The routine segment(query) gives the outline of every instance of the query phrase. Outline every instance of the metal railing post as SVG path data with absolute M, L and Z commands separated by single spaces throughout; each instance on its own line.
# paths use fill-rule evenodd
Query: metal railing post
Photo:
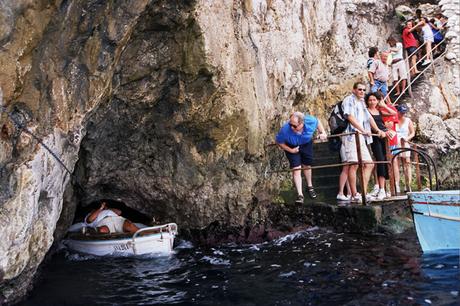
M 404 55 L 405 59 L 403 59 L 405 63 L 407 71 L 407 91 L 408 91 L 411 98 L 413 98 L 412 90 L 411 86 L 411 69 L 409 61 L 410 63 L 410 58 L 407 53 L 406 49 L 404 49 Z M 401 91 L 401 94 L 403 94 L 403 91 Z M 407 61 L 405 60 L 406 58 L 407 60 Z M 415 56 L 414 54 L 413 56 Z
M 362 199 L 362 201 L 363 205 L 367 205 L 366 200 L 366 189 L 364 185 L 364 180 L 363 165 L 360 142 L 360 135 L 358 131 L 356 131 L 355 134 L 355 142 L 357 151 L 358 163 L 359 168 L 358 169 L 360 178 L 360 182 L 362 194 L 361 193 Z
M 419 160 L 419 156 L 417 152 L 415 150 L 414 152 L 414 158 L 416 165 L 416 177 L 418 190 L 421 190 L 421 186 L 422 186 L 421 182 L 420 171 Z M 413 145 L 411 145 L 413 149 L 414 148 L 415 149 Z
M 402 166 L 404 178 L 405 186 L 406 186 L 406 190 L 410 190 L 409 181 L 409 179 L 406 174 L 406 170 L 405 157 L 403 156 L 402 155 L 400 160 L 402 165 Z M 405 139 L 401 139 L 401 147 L 404 148 L 405 148 L 406 141 Z M 409 167 L 410 167 L 410 164 L 406 166 Z
M 390 188 L 390 192 L 391 196 L 397 195 L 396 194 L 395 186 L 395 182 L 394 171 L 392 161 L 392 155 L 389 144 L 390 141 L 388 137 L 386 137 L 385 140 L 386 154 L 386 158 L 388 162 L 389 160 L 388 168 L 389 180 Z

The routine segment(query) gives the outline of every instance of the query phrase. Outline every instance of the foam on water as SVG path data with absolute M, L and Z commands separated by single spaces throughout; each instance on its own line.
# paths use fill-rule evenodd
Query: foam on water
M 317 227 L 314 227 L 304 230 L 290 234 L 289 234 L 278 239 L 274 240 L 273 244 L 279 246 L 287 242 L 290 242 L 295 240 L 304 236 L 308 233 L 316 231 L 320 228 Z
M 173 248 L 176 249 L 192 249 L 194 246 L 192 242 L 185 240 L 179 240 L 179 243 Z
M 100 259 L 102 258 L 97 256 L 92 255 L 79 253 L 73 252 L 69 250 L 65 250 L 65 257 L 70 261 L 83 261 Z
M 126 258 L 100 257 L 71 253 L 65 250 L 54 257 L 43 269 L 42 280 L 23 306 L 50 305 L 142 305 L 165 304 L 196 305 L 363 305 L 427 305 L 429 300 L 433 305 L 457 305 L 460 285 L 458 278 L 459 254 L 422 255 L 414 232 L 402 237 L 366 236 L 332 233 L 322 229 L 313 228 L 296 234 L 291 234 L 274 241 L 262 244 L 244 245 L 234 244 L 211 248 L 203 246 L 194 247 L 188 241 L 180 241 L 173 256 L 145 258 L 133 257 Z
M 206 256 L 205 256 L 201 258 L 201 261 L 204 261 L 209 263 L 213 265 L 222 265 L 227 266 L 231 265 L 230 260 L 223 259 L 221 258 Z

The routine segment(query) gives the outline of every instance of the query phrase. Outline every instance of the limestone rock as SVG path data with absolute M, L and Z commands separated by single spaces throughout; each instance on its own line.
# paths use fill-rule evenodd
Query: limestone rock
M 400 5 L 395 8 L 395 12 L 397 16 L 405 20 L 411 19 L 414 15 L 415 13 L 413 9 L 405 5 Z
M 12 302 L 26 290 L 34 273 L 55 239 L 62 236 L 76 209 L 103 198 L 120 201 L 160 221 L 176 221 L 181 228 L 190 230 L 204 228 L 215 222 L 230 227 L 265 221 L 267 217 L 267 208 L 284 176 L 267 174 L 271 171 L 286 167 L 282 151 L 267 146 L 292 110 L 309 111 L 322 119 L 326 118 L 327 107 L 349 92 L 354 81 L 366 78 L 365 66 L 368 46 L 385 47 L 385 38 L 396 31 L 397 23 L 389 22 L 393 9 L 390 0 L 318 1 L 260 1 L 163 0 L 99 1 L 22 0 L 0 2 L 0 86 L 3 90 L 6 111 L 29 130 L 24 131 L 4 114 L 0 117 L 0 231 L 5 238 L 0 240 L 0 273 L 3 277 L 1 287 L 7 301 Z M 422 118 L 423 134 L 447 149 L 452 137 L 455 122 L 444 124 L 438 116 Z
M 445 57 L 448 61 L 449 60 L 456 59 L 457 58 L 456 54 L 452 52 L 448 52 Z
M 438 87 L 432 87 L 432 91 L 429 97 L 430 106 L 429 111 L 431 113 L 438 116 L 443 117 L 447 115 L 449 111 L 448 108 L 447 103 L 440 90 Z
M 459 131 L 459 127 L 460 119 L 457 118 L 444 121 L 439 117 L 431 114 L 424 114 L 419 117 L 418 122 L 418 129 L 420 136 L 428 142 L 436 145 L 441 151 L 446 152 L 450 150 L 455 150 L 460 147 L 460 139 L 458 131 Z

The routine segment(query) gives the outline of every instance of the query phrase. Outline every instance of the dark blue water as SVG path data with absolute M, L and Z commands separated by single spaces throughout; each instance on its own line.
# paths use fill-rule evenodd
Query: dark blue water
M 198 248 L 185 241 L 180 242 L 175 254 L 169 257 L 121 258 L 99 258 L 74 254 L 62 249 L 44 268 L 42 276 L 29 298 L 20 305 L 141 305 L 164 304 L 187 305 L 459 305 L 459 251 L 422 255 L 413 232 L 398 236 L 358 236 L 334 233 L 321 229 L 314 229 L 309 231 L 293 234 L 269 243 L 242 246 L 227 245 L 216 248 Z

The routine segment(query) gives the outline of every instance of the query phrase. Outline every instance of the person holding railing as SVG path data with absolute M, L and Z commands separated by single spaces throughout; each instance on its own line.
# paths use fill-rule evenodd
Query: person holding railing
M 381 131 L 368 111 L 365 105 L 364 98 L 366 88 L 363 82 L 356 82 L 353 86 L 352 94 L 346 97 L 342 102 L 344 115 L 349 123 L 345 133 L 350 133 L 359 132 L 359 149 L 361 153 L 361 158 L 363 162 L 363 188 L 367 188 L 370 176 L 374 167 L 371 156 L 366 143 L 372 143 L 371 128 L 377 132 L 380 137 L 385 137 L 385 132 Z M 362 199 L 361 195 L 357 192 L 356 179 L 356 173 L 359 166 L 358 161 L 358 151 L 356 139 L 356 135 L 352 134 L 350 135 L 342 136 L 342 146 L 340 151 L 342 162 L 357 164 L 343 166 L 339 181 L 339 192 L 337 199 L 343 194 L 346 182 L 349 181 L 351 192 L 351 201 L 361 203 Z
M 298 194 L 296 201 L 296 203 L 303 203 L 304 199 L 302 188 L 301 168 L 302 168 L 307 182 L 307 190 L 311 198 L 315 199 L 317 196 L 312 184 L 312 172 L 311 167 L 313 160 L 313 134 L 318 129 L 320 133 L 318 137 L 322 140 L 327 140 L 327 134 L 321 123 L 316 117 L 309 115 L 305 115 L 300 112 L 295 112 L 290 115 L 289 121 L 284 124 L 276 136 L 276 142 L 279 147 L 285 151 L 286 156 L 289 160 L 290 168 L 293 169 L 292 174 L 293 181 Z
M 416 29 L 413 25 L 413 21 L 409 19 L 406 23 L 405 27 L 403 30 L 402 35 L 402 39 L 403 45 L 407 53 L 410 60 L 410 70 L 411 76 L 412 76 L 421 72 L 418 70 L 416 65 L 417 61 L 416 51 L 418 47 L 418 42 L 413 33 L 414 33 Z
M 432 18 L 429 23 L 429 25 L 433 33 L 434 43 L 434 48 L 442 42 L 444 38 L 442 31 L 443 26 L 438 24 L 442 21 L 438 20 L 438 21 L 434 18 Z M 434 56 L 440 54 L 444 51 L 442 45 L 436 48 L 434 52 Z
M 392 63 L 391 65 L 392 69 L 393 81 L 397 83 L 395 86 L 396 90 L 395 95 L 398 96 L 405 91 L 407 76 L 407 71 L 403 56 L 403 47 L 402 43 L 396 41 L 395 37 L 390 36 L 387 41 L 390 46 L 390 50 L 392 55 Z M 399 83 L 401 83 L 401 90 L 399 84 Z
M 368 66 L 368 72 L 369 82 L 371 86 L 371 92 L 381 91 L 385 97 L 388 92 L 387 82 L 389 78 L 389 74 L 388 67 L 386 64 L 386 54 L 382 53 L 382 60 L 380 57 L 377 47 L 373 47 L 369 49 L 368 54 L 372 60 Z
M 370 93 L 365 96 L 365 101 L 369 111 L 379 129 L 385 132 L 386 136 L 392 139 L 395 135 L 395 132 L 387 128 L 384 123 L 382 117 L 382 109 L 391 114 L 395 115 L 398 113 L 384 103 L 383 98 L 379 92 L 374 93 Z M 370 195 L 374 197 L 378 200 L 382 200 L 386 197 L 385 186 L 385 180 L 389 180 L 388 167 L 385 163 L 379 163 L 376 165 L 377 171 L 377 183 Z M 386 146 L 384 138 L 373 136 L 372 139 L 371 148 L 376 161 L 387 161 Z
M 434 36 L 428 20 L 425 16 L 421 20 L 415 27 L 416 28 L 420 27 L 422 30 L 423 35 L 423 39 L 425 46 L 425 59 L 422 63 L 423 66 L 429 65 L 431 63 L 432 59 L 432 45 L 434 42 Z
M 410 148 L 409 142 L 415 135 L 415 129 L 412 120 L 406 116 L 408 108 L 405 104 L 401 104 L 396 107 L 398 111 L 398 117 L 399 121 L 396 126 L 396 130 L 398 138 L 398 147 L 403 147 L 402 140 L 404 140 L 404 148 Z M 406 176 L 407 180 L 409 186 L 406 186 L 405 191 L 411 191 L 411 183 L 412 173 L 411 166 L 410 151 L 406 151 L 398 155 L 404 166 L 404 175 Z M 400 177 L 399 173 L 399 169 L 397 167 L 395 174 L 395 179 L 397 183 L 399 183 Z

